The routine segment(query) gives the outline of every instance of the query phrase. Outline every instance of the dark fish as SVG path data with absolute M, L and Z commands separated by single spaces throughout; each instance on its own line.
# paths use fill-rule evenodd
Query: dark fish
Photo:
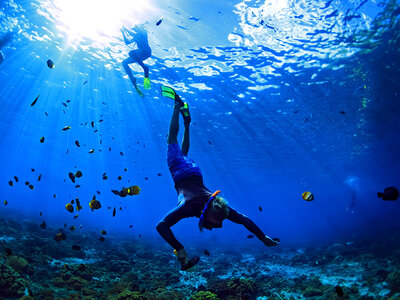
M 162 176 L 162 174 L 161 173 L 157 173 L 157 176 Z
M 124 171 L 127 171 L 129 169 L 125 168 L 124 167 Z
M 70 203 L 73 204 L 75 204 L 75 200 L 73 198 Z
M 98 239 L 103 242 L 104 240 L 105 242 L 105 238 L 103 236 Z
M 261 213 L 262 211 L 262 207 L 260 205 L 259 208 L 258 208 Z
M 212 145 L 212 142 L 210 141 L 207 142 L 209 143 L 207 144 Z
M 121 154 L 119 155 L 124 156 L 124 153 L 122 152 L 119 153 Z
M 31 104 L 31 106 L 35 105 L 40 95 L 40 93 L 36 98 Z
M 188 19 L 188 20 L 192 20 L 196 22 L 200 20 L 199 18 L 196 18 L 192 16 L 191 15 Z
M 75 182 L 75 177 L 73 173 L 71 172 L 69 172 L 69 177 L 74 184 Z
M 8 201 L 6 200 L 4 200 L 4 205 L 7 205 L 8 203 Z
M 42 216 L 42 212 L 40 212 L 40 216 Z
M 64 228 L 68 227 L 67 226 L 66 222 L 64 225 Z
M 39 174 L 38 179 L 39 182 L 41 179 L 41 174 Z
M 78 210 L 79 212 L 82 208 L 81 204 L 80 206 L 80 201 L 79 197 L 76 197 L 75 199 L 77 212 Z
M 11 180 L 8 182 L 10 186 L 13 186 L 13 182 Z
M 78 184 L 79 185 L 75 185 L 75 188 L 80 188 L 80 185 Z
M 115 217 L 116 213 L 116 208 L 114 206 L 113 213 L 113 217 Z
M 344 295 L 343 289 L 338 285 L 336 287 L 335 285 L 335 290 L 336 292 L 339 297 L 343 297 Z
M 42 137 L 40 139 L 40 143 L 43 143 L 45 139 L 46 138 Z
M 141 237 L 141 234 L 139 234 L 139 237 Z
M 66 131 L 70 129 L 72 128 L 70 126 L 66 126 L 61 130 Z
M 29 181 L 26 181 L 25 184 L 27 186 L 30 184 Z
M 101 192 L 97 190 L 96 192 L 97 194 L 101 194 Z
M 146 177 L 143 179 L 147 180 L 150 178 Z
M 75 174 L 75 177 L 78 178 L 82 177 L 82 173 L 79 169 Z
M 94 121 L 92 121 L 91 124 L 92 127 L 94 127 Z
M 101 119 L 98 121 L 99 123 L 103 122 L 103 119 Z
M 129 228 L 132 228 L 133 226 L 134 225 L 129 225 Z
M 99 209 L 101 208 L 101 204 L 98 200 L 97 201 L 95 196 L 94 194 L 93 198 L 89 204 L 89 205 L 93 212 L 94 209 Z
M 18 182 L 19 181 L 17 176 L 14 176 L 15 181 Z
M 34 172 L 35 170 L 36 169 L 32 168 L 31 171 Z
M 34 187 L 31 183 L 29 186 L 30 189 L 34 189 Z
M 71 246 L 72 250 L 77 251 L 81 250 L 81 247 L 77 245 L 73 245 Z
M 392 201 L 397 200 L 397 199 L 399 196 L 399 191 L 394 187 L 389 187 L 385 188 L 383 193 L 378 192 L 377 194 L 378 198 L 382 198 L 383 200 Z
M 52 60 L 50 59 L 48 59 L 47 62 L 47 66 L 52 69 L 52 67 L 53 69 L 55 65 L 54 64 Z
M 254 238 L 254 235 L 251 234 L 246 237 L 250 239 Z
M 108 233 L 104 230 L 100 230 L 102 231 L 100 232 L 102 235 L 106 235 Z
M 210 252 L 206 249 L 205 248 L 204 253 L 206 256 L 210 256 Z
M 62 105 L 66 107 L 68 107 L 66 103 L 62 102 Z
M 102 176 L 103 180 L 107 180 L 108 178 L 108 176 L 104 174 L 103 173 L 103 178 Z
M 6 248 L 4 249 L 5 251 L 7 256 L 11 256 L 12 254 L 12 250 L 10 248 Z
M 163 21 L 163 17 L 162 17 L 156 22 L 156 26 L 159 26 L 162 22 Z
M 57 233 L 54 238 L 57 242 L 59 242 L 65 240 L 67 237 L 65 233 L 63 232 L 59 232 L 61 233 Z
M 58 196 L 55 194 L 53 194 L 53 198 L 56 198 Z
M 117 190 L 111 190 L 114 194 L 122 197 L 119 191 Z
M 340 113 L 344 115 L 345 114 L 347 113 L 344 111 L 340 111 Z
M 39 226 L 43 229 L 46 229 L 47 226 L 44 220 Z
M 90 149 L 88 153 L 91 153 L 89 154 L 94 153 L 94 149 Z
M 87 80 L 82 84 L 85 85 L 88 81 Z
M 48 116 L 47 112 L 45 112 L 45 115 Z
M 118 178 L 118 180 L 122 180 L 122 176 L 118 176 L 117 180 Z

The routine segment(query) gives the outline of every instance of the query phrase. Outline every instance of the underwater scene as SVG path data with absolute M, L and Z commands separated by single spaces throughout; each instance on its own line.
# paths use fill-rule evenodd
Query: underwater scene
M 134 0 L 0 0 L 0 7 L 0 201 L 0 299 L 48 300 L 105 299 L 281 300 L 286 299 L 400 299 L 400 99 L 400 0 L 238 0 L 234 1 Z

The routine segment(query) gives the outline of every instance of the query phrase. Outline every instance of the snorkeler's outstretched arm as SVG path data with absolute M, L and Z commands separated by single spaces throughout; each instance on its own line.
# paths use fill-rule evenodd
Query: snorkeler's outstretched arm
M 128 45 L 133 43 L 134 41 L 133 39 L 129 39 L 126 33 L 126 31 L 130 32 L 129 30 L 124 27 L 122 27 L 121 30 L 125 44 Z
M 263 233 L 261 229 L 250 219 L 246 216 L 242 214 L 237 212 L 237 211 L 230 207 L 228 207 L 229 209 L 229 213 L 227 219 L 235 223 L 240 224 L 241 224 L 248 230 L 252 233 L 261 241 L 267 246 L 274 246 L 279 245 L 279 240 L 277 239 L 272 239 Z
M 176 250 L 178 251 L 184 248 L 182 244 L 176 239 L 173 233 L 170 228 L 182 219 L 186 218 L 191 216 L 187 206 L 184 201 L 173 209 L 164 217 L 162 221 L 159 222 L 156 228 L 161 237 Z
M 14 35 L 14 33 L 12 32 L 7 32 L 7 33 L 0 37 L 0 50 L 4 47 L 13 39 Z

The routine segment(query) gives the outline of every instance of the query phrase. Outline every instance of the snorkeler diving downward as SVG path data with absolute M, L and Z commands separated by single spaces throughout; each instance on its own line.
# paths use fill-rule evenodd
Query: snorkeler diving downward
M 182 219 L 190 217 L 198 217 L 200 231 L 204 228 L 211 230 L 214 228 L 221 228 L 223 220 L 227 219 L 237 224 L 241 224 L 268 247 L 279 245 L 279 238 L 272 239 L 263 233 L 259 227 L 251 220 L 246 216 L 238 212 L 227 204 L 226 200 L 218 196 L 219 191 L 213 193 L 204 186 L 202 173 L 196 162 L 195 162 L 187 156 L 189 149 L 189 127 L 191 122 L 191 118 L 187 104 L 183 102 L 173 89 L 166 86 L 162 86 L 162 95 L 175 100 L 174 108 L 170 125 L 167 143 L 168 144 L 167 159 L 169 169 L 173 178 L 178 195 L 178 205 L 167 214 L 157 225 L 157 230 L 164 240 L 173 247 L 176 251 L 174 251 L 181 265 L 181 270 L 186 270 L 199 261 L 194 259 L 187 262 L 187 254 L 183 246 L 175 237 L 170 228 Z M 177 138 L 179 129 L 179 116 L 180 112 L 184 120 L 184 132 L 183 137 L 182 146 L 180 149 Z
M 143 92 L 138 88 L 136 80 L 133 76 L 131 69 L 128 64 L 137 63 L 143 68 L 144 72 L 144 80 L 143 84 L 145 89 L 150 89 L 149 68 L 142 62 L 151 56 L 151 49 L 148 42 L 148 37 L 147 32 L 143 24 L 140 25 L 136 25 L 129 31 L 124 25 L 121 30 L 125 44 L 128 45 L 136 42 L 137 49 L 133 50 L 129 52 L 129 57 L 125 59 L 122 63 L 123 67 L 125 71 L 129 77 L 137 92 L 141 97 L 145 97 L 144 96 Z

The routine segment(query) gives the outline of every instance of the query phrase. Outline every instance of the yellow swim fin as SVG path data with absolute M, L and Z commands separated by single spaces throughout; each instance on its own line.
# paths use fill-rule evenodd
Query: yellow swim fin
M 145 89 L 150 89 L 151 87 L 151 85 L 149 77 L 144 77 L 144 81 L 143 84 Z

